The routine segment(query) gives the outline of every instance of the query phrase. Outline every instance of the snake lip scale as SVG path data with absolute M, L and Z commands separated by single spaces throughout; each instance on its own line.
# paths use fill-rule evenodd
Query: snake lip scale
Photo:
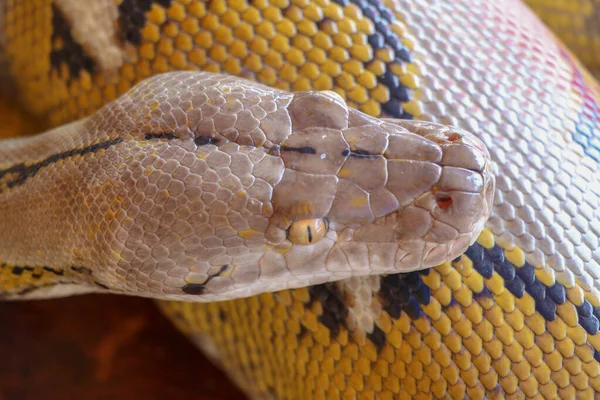
M 433 266 L 459 256 L 476 239 L 492 209 L 494 182 L 488 150 L 474 135 L 461 130 L 426 122 L 374 118 L 349 107 L 336 92 L 299 92 L 294 94 L 230 76 L 200 72 L 175 72 L 152 77 L 85 119 L 29 139 L 7 140 L 1 144 L 14 156 L 0 164 L 0 207 L 7 218 L 0 220 L 0 230 L 12 232 L 0 251 L 3 260 L 15 266 L 45 266 L 61 272 L 60 278 L 36 290 L 17 286 L 4 297 L 23 298 L 69 294 L 76 291 L 100 291 L 193 301 L 221 300 L 365 275 L 407 271 Z M 21 213 L 14 212 L 22 202 L 40 205 Z

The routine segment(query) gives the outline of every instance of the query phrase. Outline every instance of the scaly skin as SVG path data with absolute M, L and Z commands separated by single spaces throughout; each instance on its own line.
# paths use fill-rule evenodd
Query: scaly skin
M 569 48 L 596 78 L 600 78 L 600 3 L 596 0 L 572 0 L 568 2 L 562 2 L 558 0 L 524 0 L 549 27 Z
M 199 69 L 242 76 L 287 91 L 331 90 L 343 97 L 348 105 L 374 117 L 412 118 L 450 125 L 474 132 L 488 147 L 497 179 L 493 212 L 477 242 L 458 258 L 423 272 L 356 277 L 325 284 L 217 303 L 159 302 L 166 314 L 196 343 L 215 359 L 253 398 L 312 399 L 337 398 L 498 398 L 593 399 L 600 390 L 600 251 L 600 147 L 600 96 L 597 84 L 537 18 L 520 1 L 432 0 L 336 0 L 204 1 L 182 0 L 94 2 L 83 8 L 69 7 L 69 0 L 5 1 L 5 17 L 0 26 L 7 77 L 16 89 L 9 93 L 26 109 L 52 127 L 86 116 L 149 76 L 172 70 Z M 30 281 L 53 279 L 55 273 L 36 268 L 19 272 Z M 94 46 L 109 37 L 121 52 L 117 58 L 108 57 Z M 114 24 L 79 13 L 99 13 L 103 7 Z M 13 276 L 13 266 L 3 267 L 4 276 Z M 556 2 L 567 10 L 570 2 Z
M 45 281 L 39 290 L 28 278 L 7 279 L 0 288 L 1 296 L 16 299 L 98 290 L 170 299 L 205 301 L 224 300 L 358 276 L 390 272 L 404 272 L 434 266 L 459 256 L 476 240 L 491 209 L 495 184 L 486 147 L 473 135 L 436 124 L 374 118 L 347 107 L 339 95 L 332 92 L 301 92 L 293 94 L 230 76 L 200 72 L 182 72 L 159 75 L 144 82 L 88 118 L 32 138 L 0 141 L 0 259 L 14 266 L 42 266 L 59 277 L 55 285 L 66 285 L 64 290 Z M 324 220 L 323 231 L 306 232 L 310 243 L 296 243 L 305 232 L 296 232 L 303 221 Z M 37 204 L 22 211 L 22 204 Z

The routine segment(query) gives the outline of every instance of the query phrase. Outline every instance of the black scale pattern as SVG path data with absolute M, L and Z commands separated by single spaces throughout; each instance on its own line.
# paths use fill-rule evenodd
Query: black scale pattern
M 364 15 L 373 21 L 376 29 L 375 33 L 369 37 L 369 43 L 375 50 L 387 47 L 393 50 L 395 55 L 394 63 L 404 64 L 412 62 L 409 50 L 402 45 L 401 39 L 390 29 L 389 24 L 396 21 L 394 14 L 389 8 L 385 6 L 381 0 L 349 0 L 362 10 Z M 388 69 L 383 76 L 378 77 L 379 82 L 385 85 L 390 90 L 390 100 L 382 105 L 383 111 L 388 115 L 392 117 L 404 119 L 413 119 L 412 115 L 403 109 L 402 103 L 408 102 L 411 98 L 411 90 L 401 83 L 398 77 L 390 71 L 388 63 Z M 346 5 L 350 1 L 338 0 L 337 3 L 341 5 Z
M 306 306 L 308 307 L 317 300 L 322 304 L 323 312 L 321 316 L 317 319 L 329 329 L 331 337 L 334 338 L 339 334 L 341 327 L 346 327 L 346 320 L 348 313 L 345 298 L 338 284 L 333 283 L 320 284 L 309 288 L 310 299 Z
M 503 249 L 498 246 L 488 249 L 476 243 L 467 250 L 465 254 L 473 263 L 474 269 L 485 279 L 490 279 L 496 271 L 504 280 L 505 286 L 515 297 L 522 298 L 526 292 L 534 299 L 536 306 L 536 311 L 548 321 L 552 321 L 556 318 L 557 306 L 563 304 L 567 301 L 566 288 L 558 282 L 551 286 L 546 286 L 536 278 L 534 268 L 531 264 L 527 263 L 521 267 L 516 267 L 505 258 Z M 404 310 L 413 320 L 423 316 L 420 306 L 429 304 L 431 293 L 429 287 L 423 283 L 421 277 L 428 274 L 429 270 L 402 274 L 389 275 L 382 278 L 380 294 L 384 308 L 393 318 L 399 318 Z M 594 307 L 585 299 L 582 304 L 576 307 L 579 324 L 590 334 L 595 335 L 600 330 L 600 307 Z M 485 285 L 482 291 L 474 294 L 475 298 L 482 297 L 493 298 L 493 294 Z M 445 308 L 457 303 L 455 299 L 451 299 L 450 303 Z
M 118 7 L 119 13 L 119 23 L 122 39 L 127 41 L 135 45 L 140 45 L 142 41 L 141 31 L 145 25 L 147 21 L 146 13 L 151 9 L 153 2 L 165 8 L 171 7 L 171 0 L 124 0 Z
M 63 45 L 58 48 L 53 48 L 50 53 L 50 61 L 52 66 L 55 70 L 59 70 L 61 65 L 64 63 L 68 66 L 70 78 L 78 78 L 83 70 L 93 73 L 96 68 L 95 62 L 85 51 L 82 46 L 75 41 L 70 32 L 71 27 L 62 13 L 53 3 L 52 6 L 52 42 L 60 41 Z
M 389 275 L 382 277 L 381 282 L 380 295 L 384 310 L 394 319 L 400 318 L 402 311 L 406 312 L 412 319 L 419 319 L 422 315 L 422 311 L 420 306 L 429 304 L 431 296 L 431 289 L 423 282 L 421 276 L 430 274 L 430 270 L 422 270 L 413 272 Z
M 548 287 L 536 278 L 534 267 L 527 262 L 521 267 L 516 267 L 505 258 L 503 249 L 498 246 L 488 249 L 476 243 L 467 250 L 465 254 L 472 260 L 474 268 L 486 279 L 490 279 L 495 271 L 505 280 L 505 286 L 516 298 L 522 298 L 526 292 L 535 300 L 536 310 L 548 321 L 552 321 L 556 318 L 557 306 L 563 304 L 567 301 L 566 288 L 561 284 L 557 282 L 552 286 Z M 579 324 L 590 334 L 596 334 L 599 330 L 600 307 L 593 307 L 586 299 L 577 309 Z

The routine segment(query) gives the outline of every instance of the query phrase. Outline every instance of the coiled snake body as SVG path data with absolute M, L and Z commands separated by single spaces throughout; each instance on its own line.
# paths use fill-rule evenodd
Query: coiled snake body
M 93 290 L 158 297 L 163 311 L 254 398 L 593 398 L 600 389 L 599 269 L 598 85 L 521 2 L 507 0 L 499 2 L 427 1 L 141 1 L 6 1 L 0 4 L 2 77 L 24 108 L 52 127 L 94 114 L 40 136 L 3 142 L 0 151 L 0 293 L 6 298 L 31 298 Z M 187 69 L 223 72 L 259 82 L 199 72 L 159 73 Z M 196 303 L 171 300 L 220 300 L 254 295 L 225 302 Z M 469 245 L 491 213 L 475 244 Z M 435 268 L 398 274 L 438 263 Z

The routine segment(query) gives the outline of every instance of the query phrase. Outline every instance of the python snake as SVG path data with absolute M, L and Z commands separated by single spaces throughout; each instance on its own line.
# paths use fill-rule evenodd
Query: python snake
M 208 303 L 159 301 L 160 308 L 253 398 L 594 398 L 600 390 L 599 282 L 600 190 L 598 171 L 600 163 L 598 85 L 574 56 L 554 38 L 534 14 L 517 1 L 322 0 L 100 1 L 87 4 L 64 0 L 3 1 L 0 16 L 2 78 L 8 95 L 49 128 L 85 117 L 146 78 L 171 70 L 198 69 L 241 76 L 287 92 L 325 90 L 320 97 L 323 119 L 330 124 L 344 104 L 361 112 L 361 126 L 398 130 L 382 136 L 413 136 L 380 117 L 416 119 L 454 126 L 472 132 L 487 146 L 497 180 L 492 213 L 475 244 L 453 259 L 434 268 L 402 274 L 388 272 L 324 283 L 329 277 L 292 285 L 301 287 L 229 301 Z M 143 292 L 118 268 L 107 274 L 83 262 L 111 261 L 118 265 L 120 259 L 109 252 L 103 260 L 94 249 L 96 235 L 108 235 L 110 224 L 92 229 L 95 216 L 119 215 L 124 199 L 96 188 L 98 196 L 112 196 L 111 203 L 90 211 L 85 231 L 67 227 L 74 206 L 85 212 L 77 180 L 52 183 L 47 171 L 62 168 L 77 177 L 76 161 L 93 176 L 111 179 L 110 172 L 119 168 L 116 146 L 155 146 L 163 152 L 177 141 L 195 151 L 218 151 L 212 135 L 195 143 L 188 130 L 171 130 L 179 123 L 175 112 L 170 124 L 140 127 L 126 118 L 105 132 L 105 148 L 92 153 L 78 123 L 61 127 L 55 143 L 43 136 L 4 143 L 37 151 L 37 157 L 3 153 L 5 169 L 36 157 L 47 161 L 60 148 L 73 160 L 55 159 L 43 168 L 32 161 L 3 175 L 3 195 L 25 194 L 45 197 L 32 202 L 19 198 L 26 207 L 2 211 L 2 240 L 9 258 L 0 266 L 0 285 L 4 293 L 28 286 L 35 292 L 80 283 Z M 370 155 L 386 159 L 390 176 L 395 158 L 377 149 L 332 146 L 300 140 L 279 148 L 281 158 L 302 168 L 326 167 L 329 155 L 366 161 Z M 203 269 L 190 281 L 189 296 L 209 294 L 229 280 L 221 263 Z M 39 245 L 42 231 L 31 242 L 5 228 L 20 223 L 23 233 L 52 217 L 59 225 L 49 225 L 46 241 L 63 250 L 59 255 Z M 337 232 L 335 217 L 328 227 L 320 218 L 325 214 L 301 207 L 297 211 L 302 225 L 293 235 L 304 241 L 307 226 Z M 361 165 L 350 169 L 357 175 L 346 180 L 371 185 L 369 168 Z M 310 183 L 300 195 L 312 200 L 327 184 Z M 320 164 L 304 162 L 323 145 L 330 149 Z M 267 133 L 258 148 L 262 153 L 278 151 Z M 357 266 L 370 265 L 364 250 L 352 256 Z M 482 184 L 476 187 L 492 186 L 487 172 L 480 174 Z M 183 276 L 174 276 L 173 284 L 181 294 Z M 397 122 L 416 133 L 420 123 Z M 89 165 L 102 152 L 106 162 Z M 430 203 L 442 208 L 448 198 Z M 21 213 L 34 219 L 18 220 Z M 480 143 L 472 138 L 471 150 Z M 305 116 L 298 123 L 312 123 Z M 33 165 L 34 173 L 22 173 Z

